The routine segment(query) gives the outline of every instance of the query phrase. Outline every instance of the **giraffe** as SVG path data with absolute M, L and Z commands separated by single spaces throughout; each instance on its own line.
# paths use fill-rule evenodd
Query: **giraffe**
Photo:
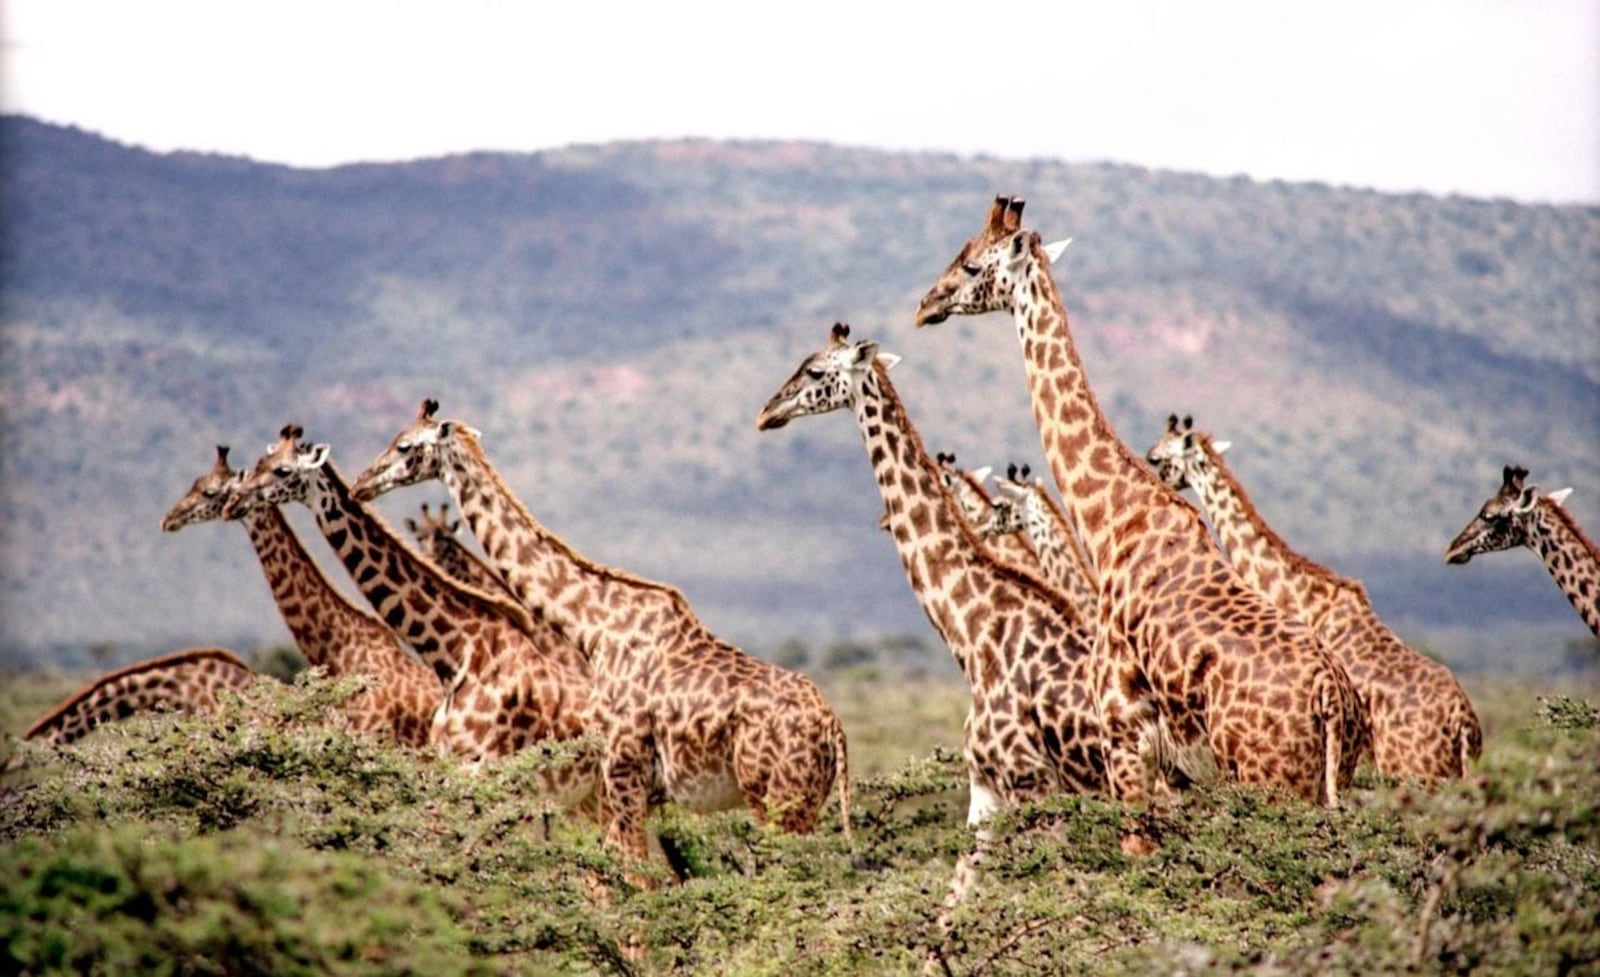
M 1477 515 L 1451 543 L 1444 558 L 1448 564 L 1464 564 L 1478 554 L 1526 546 L 1539 555 L 1553 579 L 1591 631 L 1600 638 L 1600 552 L 1562 505 L 1573 490 L 1567 488 L 1541 496 L 1536 485 L 1525 485 L 1527 468 L 1504 466 L 1501 488 L 1483 505 Z
M 1010 311 L 1021 342 L 1033 409 L 1051 472 L 1097 574 L 1096 689 L 1107 741 L 1107 769 L 1113 795 L 1131 801 L 1147 798 L 1160 765 L 1161 743 L 1174 743 L 1180 770 L 1195 771 L 1213 765 L 1232 780 L 1281 788 L 1335 807 L 1359 756 L 1364 734 L 1357 698 L 1347 676 L 1307 626 L 1290 618 L 1244 582 L 1216 549 L 1197 511 L 1118 440 L 1094 398 L 1072 339 L 1066 315 L 1038 235 L 1020 228 L 1022 200 L 998 196 L 981 231 L 965 244 L 918 305 L 915 322 L 921 328 L 952 316 Z
M 430 742 L 444 754 L 464 757 L 475 763 L 516 752 L 539 741 L 575 741 L 584 735 L 591 688 L 585 661 L 547 626 L 511 600 L 454 583 L 442 570 L 407 546 L 384 520 L 352 496 L 348 485 L 331 461 L 329 445 L 302 443 L 303 428 L 293 424 L 283 427 L 279 441 L 266 452 L 225 503 L 223 518 L 236 519 L 258 507 L 300 502 L 312 510 L 319 528 L 377 614 L 447 685 L 430 733 Z M 541 770 L 540 794 L 558 808 L 588 807 L 596 789 L 597 757 L 582 748 L 572 764 Z
M 277 606 L 298 649 L 310 665 L 324 667 L 331 675 L 368 675 L 376 681 L 344 702 L 344 716 L 352 730 L 415 747 L 427 746 L 433 721 L 444 691 L 439 678 L 419 660 L 406 652 L 383 621 L 352 603 L 327 578 L 306 551 L 281 511 L 274 507 L 256 507 L 241 518 Z M 167 512 L 160 525 L 164 532 L 176 532 L 189 525 L 221 519 L 222 510 L 245 475 L 229 467 L 229 447 L 218 444 L 212 468 L 195 479 L 187 493 Z
M 1191 418 L 1173 417 L 1146 457 L 1168 485 L 1195 490 L 1228 558 L 1244 579 L 1288 613 L 1311 625 L 1351 678 L 1369 725 L 1371 751 L 1376 769 L 1384 775 L 1432 782 L 1464 776 L 1481 751 L 1482 731 L 1469 698 L 1447 667 L 1412 650 L 1377 616 L 1360 582 L 1343 576 L 1291 549 L 1263 518 L 1222 457 L 1228 446 L 1195 429 Z
M 441 503 L 437 516 L 432 514 L 428 503 L 424 502 L 421 506 L 419 519 L 406 518 L 405 525 L 416 539 L 424 554 L 456 580 L 481 590 L 504 595 L 511 600 L 520 602 L 496 572 L 481 558 L 460 541 L 457 535 L 461 525 L 460 519 L 451 521 L 448 515 L 449 503 Z
M 986 823 L 995 810 L 1054 793 L 1100 791 L 1105 785 L 1099 726 L 1090 695 L 1088 631 L 1065 600 L 1038 577 L 989 553 L 963 514 L 944 459 L 930 458 L 887 373 L 898 358 L 882 353 L 873 341 L 848 342 L 849 326 L 836 323 L 824 348 L 810 355 L 768 401 L 756 419 L 758 431 L 779 429 L 795 418 L 849 408 L 854 415 L 885 506 L 891 533 L 914 595 L 963 672 L 972 695 L 962 742 L 970 780 L 968 826 L 976 830 L 974 851 L 959 864 L 946 907 L 947 914 L 970 891 L 991 837 Z
M 438 401 L 424 399 L 413 422 L 400 432 L 356 482 L 357 497 L 366 501 L 400 486 L 441 479 L 499 574 L 527 607 L 535 607 L 583 652 L 593 669 L 596 732 L 601 740 L 606 843 L 635 859 L 646 856 L 645 819 L 658 794 L 691 810 L 710 811 L 746 805 L 758 819 L 791 832 L 812 832 L 837 774 L 843 831 L 849 832 L 847 750 L 843 726 L 816 686 L 807 677 L 755 658 L 714 635 L 699 620 L 680 590 L 593 562 L 538 522 L 492 467 L 475 430 L 460 422 L 437 419 Z
M 219 691 L 241 692 L 259 677 L 230 650 L 218 647 L 197 647 L 142 661 L 111 672 L 88 683 L 27 728 L 21 739 L 57 745 L 74 742 L 104 724 L 146 711 L 209 712 L 220 706 Z
M 1029 481 L 1031 473 L 1028 466 L 1009 465 L 1006 476 L 996 478 L 996 493 L 981 531 L 987 536 L 1026 535 L 1037 557 L 1043 576 L 1066 594 L 1083 620 L 1094 622 L 1098 618 L 1096 577 L 1066 515 L 1051 497 L 1042 480 Z
M 1036 573 L 1040 572 L 1040 559 L 1030 540 L 1021 534 L 987 535 L 981 531 L 992 507 L 992 501 L 983 483 L 990 475 L 991 469 L 987 467 L 971 470 L 957 468 L 955 453 L 941 453 L 934 455 L 934 464 L 939 476 L 954 494 L 961 516 L 976 533 L 980 545 L 1002 560 L 1013 563 Z

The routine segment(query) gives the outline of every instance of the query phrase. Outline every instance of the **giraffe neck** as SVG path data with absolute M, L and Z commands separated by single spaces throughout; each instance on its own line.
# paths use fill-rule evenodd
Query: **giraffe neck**
M 1538 554 L 1558 586 L 1593 633 L 1600 638 L 1600 550 L 1586 537 L 1573 519 L 1563 508 L 1550 498 L 1540 496 L 1530 526 L 1528 545 Z
M 356 606 L 328 580 L 303 547 L 281 510 L 274 506 L 262 506 L 245 516 L 243 522 L 282 616 L 298 648 L 311 665 L 325 667 L 335 674 L 366 672 L 393 665 L 402 652 L 388 628 L 376 616 Z M 377 648 L 393 652 L 388 662 L 371 653 Z
M 1321 621 L 1344 580 L 1332 571 L 1296 552 L 1266 523 L 1207 435 L 1195 434 L 1202 456 L 1191 468 L 1190 479 L 1230 562 L 1250 586 L 1268 596 L 1275 604 L 1307 622 Z
M 472 587 L 493 593 L 502 593 L 513 599 L 517 599 L 497 573 L 458 540 L 438 532 L 430 538 L 427 548 L 427 555 L 453 578 Z
M 526 606 L 535 607 L 591 661 L 607 655 L 619 660 L 629 657 L 640 647 L 663 647 L 669 632 L 704 632 L 682 594 L 672 587 L 633 576 L 586 559 L 540 523 L 504 483 L 475 441 L 460 433 L 455 449 L 443 453 L 442 477 L 457 506 L 507 586 Z M 642 646 L 640 638 L 654 639 Z
M 501 624 L 496 616 L 517 622 L 518 612 L 509 603 L 455 584 L 438 568 L 411 550 L 386 523 L 352 497 L 347 483 L 329 461 L 318 469 L 308 501 L 319 527 L 360 590 L 393 633 L 416 652 L 447 685 L 467 660 L 466 647 L 483 629 Z M 483 664 L 484 655 L 471 656 L 474 665 Z
M 1036 485 L 1029 494 L 1024 509 L 1025 531 L 1033 545 L 1044 573 L 1051 582 L 1064 590 L 1083 619 L 1090 622 L 1096 619 L 1097 585 L 1095 576 L 1078 544 L 1066 516 L 1048 496 L 1042 485 Z
M 1012 289 L 1013 316 L 1022 346 L 1031 400 L 1044 452 L 1056 483 L 1103 587 L 1110 568 L 1121 563 L 1121 569 L 1137 575 L 1142 562 L 1129 557 L 1129 546 L 1136 544 L 1146 528 L 1188 519 L 1198 529 L 1198 514 L 1139 461 L 1113 432 L 1091 390 L 1068 325 L 1067 313 L 1037 245 Z
M 981 663 L 972 660 L 970 637 L 965 634 L 964 617 L 970 609 L 962 599 L 976 600 L 992 591 L 979 580 L 999 574 L 996 565 L 984 558 L 980 542 L 961 514 L 958 501 L 942 481 L 884 369 L 876 363 L 859 382 L 854 401 L 854 413 L 885 507 L 890 531 L 913 592 L 933 626 L 950 649 L 969 682 L 976 687 L 981 678 L 976 671 Z

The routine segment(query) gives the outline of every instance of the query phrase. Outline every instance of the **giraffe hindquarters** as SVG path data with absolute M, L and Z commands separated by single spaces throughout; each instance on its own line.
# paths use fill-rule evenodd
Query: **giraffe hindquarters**
M 841 769 L 843 732 L 831 710 L 778 708 L 745 725 L 734 734 L 732 772 L 745 803 L 762 822 L 774 824 L 787 833 L 809 833 L 814 831 L 830 792 Z M 841 804 L 848 805 L 846 795 L 841 794 Z
M 1473 708 L 1463 692 L 1452 682 L 1452 689 L 1437 689 L 1437 694 L 1414 696 L 1400 703 L 1375 694 L 1371 714 L 1375 767 L 1384 776 L 1415 779 L 1429 785 L 1465 776 L 1471 764 L 1481 753 L 1481 728 Z

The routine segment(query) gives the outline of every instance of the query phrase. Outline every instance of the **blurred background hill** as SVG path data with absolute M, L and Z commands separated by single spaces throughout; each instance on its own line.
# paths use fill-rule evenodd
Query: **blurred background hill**
M 1516 461 L 1544 488 L 1577 487 L 1567 504 L 1593 536 L 1600 525 L 1600 208 L 1373 192 L 1098 165 L 856 150 L 815 143 L 681 141 L 614 144 L 307 170 L 194 153 L 157 154 L 14 114 L 0 121 L 0 665 L 126 659 L 195 642 L 249 648 L 288 640 L 242 530 L 215 524 L 164 537 L 157 522 L 224 442 L 247 464 L 287 421 L 300 422 L 353 477 L 430 396 L 477 428 L 509 483 L 540 518 L 589 556 L 682 586 L 710 627 L 757 652 L 931 636 L 876 519 L 881 507 L 851 420 L 835 415 L 759 435 L 751 423 L 759 406 L 839 319 L 904 358 L 894 377 L 930 449 L 954 451 L 963 465 L 1042 464 L 1010 321 L 998 315 L 912 330 L 913 305 L 1001 192 L 1027 197 L 1029 226 L 1076 242 L 1056 268 L 1091 380 L 1117 432 L 1141 453 L 1175 411 L 1235 444 L 1230 459 L 1265 516 L 1301 552 L 1365 581 L 1380 612 L 1409 639 L 1460 667 L 1546 670 L 1593 653 L 1593 641 L 1532 555 L 1522 551 L 1446 568 L 1442 549 Z M 437 485 L 394 494 L 379 505 L 393 523 L 446 494 Z M 316 535 L 304 511 L 289 514 L 306 536 Z

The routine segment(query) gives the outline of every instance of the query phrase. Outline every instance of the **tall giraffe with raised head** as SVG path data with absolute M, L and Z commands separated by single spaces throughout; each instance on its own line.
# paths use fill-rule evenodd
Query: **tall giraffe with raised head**
M 1098 791 L 1105 787 L 1099 720 L 1092 705 L 1087 624 L 1077 618 L 1066 600 L 1031 573 L 988 552 L 964 514 L 943 459 L 930 458 L 887 373 L 897 360 L 869 341 L 849 342 L 847 325 L 836 324 L 824 348 L 810 355 L 770 398 L 756 419 L 758 430 L 775 430 L 796 418 L 847 409 L 853 413 L 882 496 L 891 534 L 915 597 L 962 670 L 972 695 L 962 737 L 970 784 L 968 825 L 979 830 L 972 855 L 962 861 L 952 883 L 949 906 L 961 901 L 973 883 L 990 837 L 985 822 L 998 807 L 1014 805 L 1053 793 Z
M 1032 479 L 1028 466 L 1009 465 L 1005 477 L 996 477 L 996 490 L 988 517 L 982 525 L 981 532 L 990 539 L 1018 534 L 1028 537 L 1045 579 L 1066 593 L 1082 620 L 1093 622 L 1098 618 L 1096 577 L 1068 519 L 1050 495 L 1042 480 Z
M 1525 546 L 1537 553 L 1555 582 L 1594 635 L 1600 638 L 1600 552 L 1562 505 L 1573 490 L 1566 488 L 1542 496 L 1536 486 L 1525 484 L 1528 472 L 1524 467 L 1504 466 L 1501 487 L 1451 543 L 1444 558 L 1448 564 L 1465 564 L 1475 555 Z
M 1156 746 L 1171 737 L 1188 770 L 1214 762 L 1233 780 L 1279 787 L 1333 806 L 1352 772 L 1365 738 L 1358 700 L 1348 678 L 1311 632 L 1246 584 L 1218 552 L 1198 512 L 1117 439 L 1090 390 L 1039 235 L 1020 228 L 1023 201 L 997 197 L 980 232 L 965 244 L 918 305 L 917 326 L 933 325 L 951 316 L 1010 311 L 1021 341 L 1032 405 L 1051 472 L 1098 575 L 1098 623 L 1095 633 L 1098 701 L 1108 742 L 1108 776 L 1115 796 L 1132 799 L 1145 797 L 1159 768 Z
M 575 741 L 585 734 L 590 687 L 587 664 L 575 650 L 515 602 L 459 584 L 403 542 L 384 520 L 353 497 L 346 482 L 331 462 L 328 445 L 301 443 L 302 428 L 290 424 L 224 504 L 224 518 L 239 518 L 257 507 L 300 502 L 312 510 L 319 528 L 358 587 L 389 628 L 448 684 L 430 738 L 442 752 L 476 761 L 508 755 L 538 741 Z M 540 794 L 557 807 L 566 808 L 587 802 L 596 790 L 597 757 L 581 750 L 572 764 L 541 770 Z
M 423 480 L 442 479 L 498 573 L 527 606 L 535 607 L 582 651 L 593 668 L 595 729 L 602 742 L 606 841 L 636 859 L 646 855 L 644 821 L 658 788 L 668 800 L 700 812 L 746 805 L 761 820 L 798 833 L 812 831 L 837 775 L 840 786 L 841 819 L 848 832 L 848 778 L 843 724 L 808 678 L 753 657 L 715 636 L 700 622 L 680 590 L 590 561 L 542 525 L 507 487 L 484 453 L 477 432 L 463 423 L 437 419 L 438 402 L 430 399 L 359 479 L 355 489 L 362 500 Z
M 217 647 L 197 647 L 132 664 L 96 678 L 55 706 L 22 734 L 22 740 L 58 745 L 74 742 L 104 724 L 144 712 L 209 712 L 220 706 L 219 691 L 241 692 L 259 677 L 231 651 Z
M 425 746 L 443 695 L 443 684 L 426 665 L 406 651 L 382 620 L 353 604 L 327 578 L 306 551 L 281 511 L 274 507 L 260 505 L 241 518 L 277 606 L 299 651 L 310 665 L 324 667 L 332 676 L 367 675 L 374 681 L 345 702 L 344 715 L 352 730 L 384 737 L 409 746 Z M 161 521 L 163 532 L 176 532 L 189 525 L 220 519 L 223 509 L 245 475 L 229 467 L 227 446 L 218 446 L 212 468 L 200 476 Z
M 1222 457 L 1228 445 L 1194 429 L 1192 418 L 1173 417 L 1146 456 L 1165 482 L 1179 490 L 1194 489 L 1228 558 L 1245 580 L 1290 614 L 1311 625 L 1350 676 L 1367 716 L 1374 764 L 1382 775 L 1416 778 L 1429 782 L 1463 776 L 1481 751 L 1482 730 L 1470 700 L 1449 668 L 1410 649 L 1376 614 L 1361 583 L 1341 575 L 1293 550 L 1266 522 Z
M 480 590 L 503 594 L 514 601 L 519 599 L 488 564 L 461 541 L 458 535 L 461 525 L 460 519 L 453 520 L 448 516 L 449 503 L 441 503 L 436 516 L 431 512 L 429 503 L 423 502 L 417 519 L 408 517 L 405 521 L 406 527 L 413 535 L 424 554 L 456 580 Z

